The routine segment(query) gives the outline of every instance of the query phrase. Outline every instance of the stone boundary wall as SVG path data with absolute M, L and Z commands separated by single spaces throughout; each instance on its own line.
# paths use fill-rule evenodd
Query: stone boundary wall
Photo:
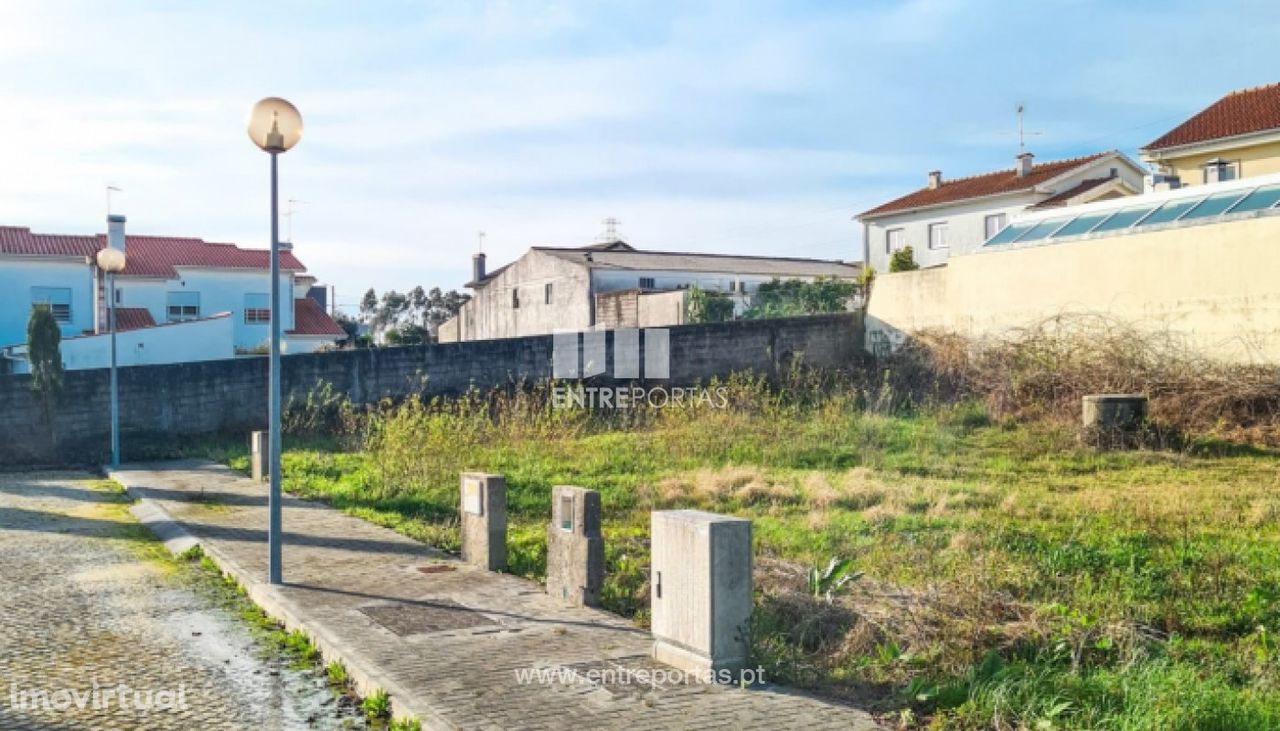
M 474 386 L 484 388 L 540 381 L 551 377 L 552 335 L 519 338 L 293 355 L 283 357 L 283 388 L 286 404 L 291 394 L 300 399 L 324 382 L 361 405 L 416 393 L 452 395 Z M 267 358 L 256 357 L 177 364 L 129 367 L 119 370 L 122 434 L 195 435 L 229 431 L 249 431 L 266 427 Z M 774 375 L 785 370 L 797 356 L 806 364 L 828 367 L 852 367 L 862 356 L 862 314 L 842 314 L 674 327 L 670 329 L 671 385 L 687 385 L 740 371 Z M 97 369 L 66 372 L 64 389 L 52 419 L 59 446 L 54 450 L 39 398 L 31 391 L 29 375 L 0 375 L 0 465 L 102 463 L 109 447 L 109 371 Z

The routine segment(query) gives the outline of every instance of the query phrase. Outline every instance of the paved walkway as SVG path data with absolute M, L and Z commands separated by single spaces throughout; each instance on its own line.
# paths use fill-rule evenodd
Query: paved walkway
M 198 540 L 207 554 L 249 588 L 250 596 L 276 617 L 311 634 L 328 659 L 341 658 L 363 691 L 381 687 L 391 694 L 397 715 L 419 716 L 425 728 L 506 729 L 752 729 L 873 729 L 873 720 L 862 711 L 777 688 L 745 689 L 663 679 L 657 686 L 617 681 L 623 673 L 634 679 L 666 668 L 649 660 L 650 636 L 622 619 L 598 610 L 560 608 L 536 584 L 514 576 L 481 571 L 396 533 L 314 503 L 288 498 L 284 505 L 284 587 L 266 585 L 266 487 L 220 466 L 196 461 L 129 466 L 111 474 L 141 501 L 134 511 L 177 551 Z M 545 675 L 521 681 L 518 674 L 538 671 Z
M 212 730 L 337 728 L 342 725 L 333 696 L 311 677 L 262 659 L 250 633 L 191 572 L 169 564 L 149 533 L 128 514 L 124 498 L 90 476 L 77 473 L 0 474 L 0 729 L 96 729 Z M 126 685 L 127 705 L 120 702 L 121 683 Z

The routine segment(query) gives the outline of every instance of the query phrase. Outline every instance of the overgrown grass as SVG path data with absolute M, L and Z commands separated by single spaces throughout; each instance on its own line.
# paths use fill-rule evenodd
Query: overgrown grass
M 608 579 L 601 595 L 606 607 L 645 623 L 648 603 L 648 512 L 691 506 L 753 518 L 758 568 L 753 648 L 773 679 L 867 702 L 904 726 L 963 728 L 1259 729 L 1280 727 L 1280 653 L 1273 633 L 1280 631 L 1280 459 L 1264 448 L 1102 451 L 1082 446 L 1072 425 L 1044 418 L 994 418 L 976 398 L 934 405 L 878 385 L 800 373 L 780 385 L 739 377 L 724 384 L 730 408 L 600 413 L 549 409 L 544 387 L 446 401 L 386 403 L 363 417 L 330 402 L 329 412 L 300 419 L 325 435 L 291 435 L 284 458 L 286 487 L 446 549 L 457 549 L 458 472 L 482 469 L 507 476 L 511 570 L 541 579 L 552 485 L 576 483 L 602 492 Z M 861 575 L 830 600 L 813 592 L 805 570 L 847 558 Z M 220 456 L 244 468 L 243 448 L 230 446 Z M 1186 445 L 1215 444 L 1188 433 Z

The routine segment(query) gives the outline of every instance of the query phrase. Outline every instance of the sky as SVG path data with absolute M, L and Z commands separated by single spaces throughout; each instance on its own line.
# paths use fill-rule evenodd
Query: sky
M 462 288 L 482 230 L 491 269 L 532 247 L 592 244 L 609 216 L 636 248 L 857 260 L 862 252 L 856 213 L 920 187 L 933 168 L 949 179 L 1011 166 L 1018 147 L 1015 105 L 1026 104 L 1027 147 L 1042 161 L 1117 148 L 1129 154 L 1230 90 L 1280 81 L 1273 44 L 1280 35 L 1280 2 L 1072 1 L 736 2 L 384 2 L 87 2 L 0 0 L 0 223 L 52 234 L 103 232 L 107 185 L 117 186 L 112 212 L 127 214 L 130 233 L 187 236 L 262 248 L 269 243 L 268 160 L 243 131 L 246 112 L 262 96 L 284 96 L 299 108 L 305 121 L 304 139 L 281 159 L 281 211 L 295 210 L 281 225 L 312 274 L 336 287 L 339 304 L 352 307 L 366 289 Z

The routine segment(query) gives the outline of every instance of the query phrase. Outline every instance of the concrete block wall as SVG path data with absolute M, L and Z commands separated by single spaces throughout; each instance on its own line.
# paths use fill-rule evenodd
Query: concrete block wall
M 293 355 L 283 357 L 283 386 L 286 403 L 291 394 L 300 399 L 325 382 L 360 405 L 416 393 L 450 395 L 474 386 L 486 389 L 544 380 L 551 376 L 552 335 L 519 338 Z M 260 356 L 216 361 L 121 368 L 120 375 L 121 426 L 125 434 L 142 432 L 175 435 L 195 435 L 223 431 L 248 431 L 266 428 L 267 359 Z M 671 371 L 669 385 L 686 385 L 743 370 L 770 375 L 784 372 L 797 356 L 807 364 L 826 367 L 852 367 L 861 358 L 863 333 L 860 312 L 831 315 L 673 327 L 670 331 Z M 53 450 L 39 400 L 27 375 L 0 375 L 0 464 L 99 464 L 109 450 L 109 372 L 104 369 L 65 372 L 64 391 L 55 408 L 54 425 L 59 447 Z

